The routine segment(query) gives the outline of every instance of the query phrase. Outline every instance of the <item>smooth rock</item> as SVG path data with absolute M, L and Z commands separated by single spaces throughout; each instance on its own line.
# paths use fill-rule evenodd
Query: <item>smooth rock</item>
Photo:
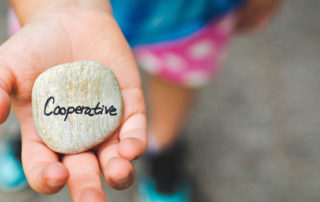
M 102 64 L 91 61 L 79 61 L 60 65 L 49 69 L 41 74 L 35 81 L 32 92 L 32 109 L 34 122 L 39 135 L 46 145 L 54 151 L 61 153 L 69 154 L 82 152 L 90 149 L 107 139 L 117 129 L 121 122 L 123 113 L 123 103 L 119 85 L 115 76 L 109 68 Z

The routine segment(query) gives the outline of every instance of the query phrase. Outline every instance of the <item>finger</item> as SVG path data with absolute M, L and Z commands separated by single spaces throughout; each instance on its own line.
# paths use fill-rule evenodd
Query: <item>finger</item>
M 0 124 L 4 123 L 7 118 L 8 117 L 10 112 L 10 108 L 11 104 L 10 103 L 10 98 L 8 94 L 1 88 L 0 89 Z
M 5 65 L 3 61 L 1 61 L 1 54 L 0 56 L 0 124 L 2 124 L 7 118 L 9 114 L 11 105 L 10 103 L 10 99 L 9 95 L 10 95 L 13 83 L 13 78 L 14 78 L 13 74 L 9 69 L 5 67 Z
M 125 189 L 129 187 L 129 186 L 133 184 L 135 177 L 134 173 L 134 169 L 130 161 L 121 158 L 118 153 L 118 143 L 112 144 L 110 146 L 109 142 L 105 142 L 99 149 L 98 154 L 99 161 L 103 172 L 104 177 L 110 186 L 116 189 Z
M 31 187 L 36 191 L 45 194 L 50 194 L 55 193 L 62 189 L 66 182 L 69 174 L 66 168 L 63 164 L 58 161 L 59 160 L 57 155 L 47 147 L 43 143 L 40 139 L 37 133 L 31 116 L 29 119 L 25 120 L 21 126 L 22 128 L 22 160 L 25 173 L 28 181 Z
M 128 160 L 131 160 L 136 158 L 142 155 L 146 149 L 146 143 L 147 145 L 146 136 L 146 118 L 144 114 L 136 114 L 128 118 L 125 123 L 123 125 L 120 131 L 119 137 L 120 139 L 119 150 L 119 154 L 124 158 Z
M 106 200 L 102 187 L 100 176 L 99 167 L 97 160 L 95 156 L 92 152 L 83 153 L 71 155 L 67 155 L 63 157 L 63 162 L 69 171 L 70 175 L 68 181 L 68 185 L 71 196 L 74 202 L 86 202 L 90 201 L 97 202 L 105 202 Z
M 125 120 L 122 125 L 119 135 L 120 141 L 119 147 L 119 151 L 118 151 L 122 158 L 129 160 L 134 159 L 143 154 L 146 148 L 147 142 L 147 134 L 146 136 L 147 127 L 145 111 L 145 107 L 142 89 L 140 88 L 133 88 L 127 89 L 122 91 L 125 109 L 125 113 L 124 114 Z

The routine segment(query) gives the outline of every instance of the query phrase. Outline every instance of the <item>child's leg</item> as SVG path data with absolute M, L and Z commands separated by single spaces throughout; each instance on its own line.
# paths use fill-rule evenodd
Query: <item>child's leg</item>
M 147 87 L 148 85 L 149 122 L 148 157 L 150 168 L 150 177 L 141 181 L 139 187 L 141 198 L 162 201 L 181 201 L 185 202 L 189 201 L 190 194 L 188 185 L 183 178 L 183 168 L 180 161 L 184 154 L 183 146 L 176 141 L 184 120 L 190 108 L 191 103 L 197 88 L 202 86 L 211 80 L 216 74 L 219 69 L 219 60 L 224 49 L 232 34 L 232 18 L 225 18 L 224 20 L 210 24 L 198 32 L 190 36 L 175 41 L 171 41 L 159 44 L 139 46 L 135 50 L 135 52 L 139 65 L 152 75 L 148 80 Z
M 178 85 L 173 84 L 159 78 L 158 78 L 152 76 L 148 78 L 148 94 L 150 118 L 149 123 L 149 128 L 150 134 L 149 145 L 155 150 L 162 150 L 162 149 L 170 146 L 177 138 L 180 129 L 186 116 L 188 113 L 191 102 L 194 95 L 195 91 L 194 89 L 185 87 Z

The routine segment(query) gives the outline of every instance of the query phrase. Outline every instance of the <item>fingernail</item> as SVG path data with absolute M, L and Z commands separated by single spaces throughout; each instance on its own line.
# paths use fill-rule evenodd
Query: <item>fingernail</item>
M 113 181 L 115 185 L 116 185 L 118 189 L 125 189 L 129 187 L 133 182 L 134 175 L 130 172 L 129 175 L 121 179 L 119 179 L 115 181 Z
M 63 185 L 64 185 L 65 181 L 66 180 L 59 180 L 53 179 L 49 179 L 48 178 L 47 183 L 50 187 L 59 187 Z

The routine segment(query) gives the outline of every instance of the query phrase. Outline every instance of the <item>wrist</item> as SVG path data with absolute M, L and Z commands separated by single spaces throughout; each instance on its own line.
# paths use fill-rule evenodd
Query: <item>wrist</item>
M 99 12 L 103 12 L 111 16 L 112 15 L 111 6 L 108 0 L 31 0 L 33 1 L 27 0 L 9 0 L 15 11 L 21 24 L 24 25 L 30 22 L 39 17 L 51 12 L 56 12 L 63 11 L 70 12 L 76 10 L 90 10 Z

